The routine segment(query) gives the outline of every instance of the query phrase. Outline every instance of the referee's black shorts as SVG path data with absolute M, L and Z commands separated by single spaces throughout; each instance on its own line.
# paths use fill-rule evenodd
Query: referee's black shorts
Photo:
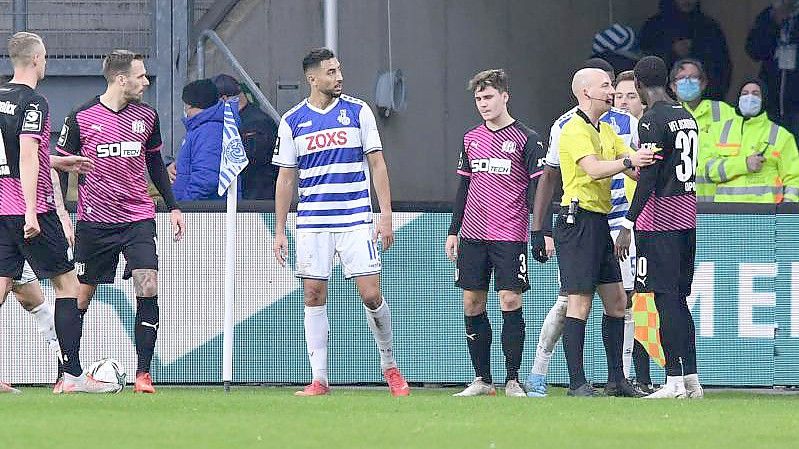
M 575 215 L 575 223 L 571 224 L 566 223 L 567 208 L 562 208 L 556 219 L 553 234 L 558 257 L 561 287 L 566 292 L 572 294 L 582 293 L 592 294 L 598 285 L 616 283 L 622 281 L 620 266 L 614 254 L 614 247 L 608 223 L 607 215 L 590 211 L 580 208 Z
M 637 253 L 635 287 L 636 291 L 642 293 L 652 292 L 677 294 L 682 297 L 690 296 L 694 272 L 696 245 L 696 233 L 695 229 L 670 231 L 636 231 L 635 236 Z

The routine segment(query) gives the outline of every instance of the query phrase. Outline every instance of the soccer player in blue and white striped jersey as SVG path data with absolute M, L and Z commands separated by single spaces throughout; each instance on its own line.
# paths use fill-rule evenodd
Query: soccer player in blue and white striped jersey
M 393 244 L 392 215 L 389 179 L 374 115 L 366 102 L 342 94 L 343 78 L 339 61 L 329 49 L 314 49 L 303 59 L 303 69 L 310 87 L 310 96 L 283 115 L 280 124 L 272 163 L 280 167 L 275 194 L 276 227 L 274 248 L 275 256 L 282 265 L 286 263 L 288 243 L 285 232 L 288 212 L 298 175 L 299 198 L 296 227 L 296 276 L 303 279 L 305 310 L 305 336 L 313 377 L 311 384 L 296 393 L 299 397 L 328 394 L 327 359 L 329 323 L 326 310 L 327 281 L 331 273 L 334 255 L 338 254 L 346 278 L 354 278 L 364 305 L 367 319 L 380 353 L 381 367 L 392 395 L 405 396 L 409 394 L 409 388 L 398 368 L 393 353 L 391 316 L 388 304 L 381 295 L 380 284 L 381 261 L 377 244 L 378 237 L 385 251 Z M 376 227 L 372 221 L 370 174 L 373 178 L 381 213 Z

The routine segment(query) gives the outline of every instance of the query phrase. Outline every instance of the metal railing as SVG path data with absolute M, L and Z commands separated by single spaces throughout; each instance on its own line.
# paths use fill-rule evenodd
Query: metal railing
M 200 33 L 197 43 L 197 78 L 201 79 L 206 77 L 205 70 L 205 43 L 210 40 L 220 51 L 230 64 L 239 76 L 239 79 L 245 83 L 264 110 L 267 113 L 274 119 L 277 124 L 280 120 L 280 115 L 255 82 L 247 73 L 230 50 L 213 30 L 205 30 Z
M 0 42 L 5 42 L 9 36 L 15 32 L 25 30 L 37 33 L 42 36 L 47 45 L 49 59 L 90 59 L 101 58 L 113 49 L 124 48 L 146 56 L 152 54 L 153 0 L 94 0 L 90 2 L 49 0 L 30 1 L 26 0 L 0 1 Z M 7 56 L 5 45 L 0 45 L 0 56 Z

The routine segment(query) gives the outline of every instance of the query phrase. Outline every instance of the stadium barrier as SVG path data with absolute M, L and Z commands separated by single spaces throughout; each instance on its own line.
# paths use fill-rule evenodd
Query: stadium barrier
M 707 385 L 742 386 L 799 385 L 799 282 L 799 207 L 700 205 L 696 274 L 690 303 L 696 324 L 700 378 Z M 443 212 L 396 212 L 394 218 L 396 246 L 383 254 L 383 288 L 393 314 L 396 358 L 409 381 L 431 383 L 465 383 L 473 377 L 464 337 L 461 294 L 453 284 L 454 265 L 446 259 L 443 249 L 451 214 Z M 200 205 L 186 211 L 187 235 L 182 243 L 171 242 L 168 214 L 158 214 L 161 323 L 153 374 L 158 383 L 212 383 L 221 381 L 222 356 L 224 215 L 208 211 L 222 210 L 224 203 Z M 244 203 L 238 217 L 234 361 L 234 381 L 244 383 L 305 383 L 311 378 L 304 342 L 302 291 L 291 266 L 280 268 L 272 254 L 274 214 L 252 204 Z M 331 321 L 329 374 L 332 384 L 382 383 L 378 355 L 352 281 L 344 280 L 338 266 L 331 281 L 328 311 Z M 136 368 L 133 342 L 134 296 L 132 283 L 121 279 L 123 265 L 121 261 L 115 284 L 100 287 L 87 315 L 81 357 L 84 365 L 101 357 L 115 357 L 129 370 Z M 52 383 L 56 368 L 31 318 L 11 297 L 0 311 L 0 379 L 20 384 Z M 531 291 L 524 295 L 527 333 L 522 373 L 531 367 L 540 326 L 557 293 L 557 268 L 555 259 L 543 265 L 530 261 Z M 596 299 L 589 323 L 585 353 L 587 378 L 602 383 L 607 375 L 600 331 L 601 303 Z M 558 345 L 550 373 L 550 382 L 565 383 L 568 379 L 562 351 Z M 499 338 L 495 338 L 491 357 L 495 380 L 504 382 L 504 365 Z M 489 298 L 488 311 L 497 336 L 502 322 L 495 292 Z M 653 378 L 662 379 L 662 370 L 653 364 Z M 45 295 L 52 301 L 53 291 L 45 281 Z M 293 238 L 289 235 L 290 255 L 294 250 Z

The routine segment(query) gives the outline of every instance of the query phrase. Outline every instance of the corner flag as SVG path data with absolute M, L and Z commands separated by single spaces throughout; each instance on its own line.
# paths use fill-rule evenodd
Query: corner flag
M 220 165 L 218 189 L 218 195 L 222 196 L 236 177 L 249 163 L 238 129 L 236 121 L 231 104 L 238 108 L 238 99 L 225 102 L 224 109 L 224 118 L 222 146 L 222 151 Z

